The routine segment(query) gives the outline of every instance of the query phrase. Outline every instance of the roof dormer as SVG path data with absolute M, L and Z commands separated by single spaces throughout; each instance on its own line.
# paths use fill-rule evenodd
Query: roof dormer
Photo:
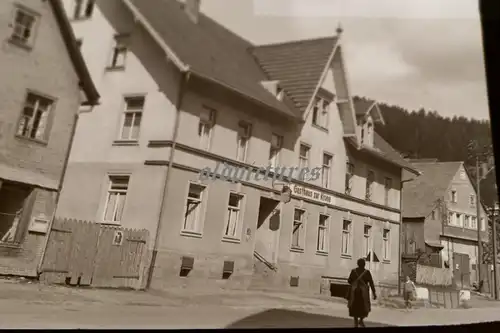
M 374 133 L 374 128 L 376 123 L 383 125 L 385 124 L 382 114 L 376 102 L 364 99 L 354 98 L 354 105 L 356 114 L 357 126 L 358 130 L 357 130 L 360 141 L 362 145 L 373 147 Z
M 282 101 L 284 96 L 284 92 L 283 88 L 279 86 L 279 81 L 275 80 L 271 81 L 261 81 L 262 86 L 265 88 L 279 100 Z

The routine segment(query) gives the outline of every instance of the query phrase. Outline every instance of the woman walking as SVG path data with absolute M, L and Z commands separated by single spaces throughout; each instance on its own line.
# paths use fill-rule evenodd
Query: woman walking
M 358 267 L 352 270 L 348 279 L 348 283 L 350 284 L 350 289 L 348 297 L 348 302 L 349 316 L 353 317 L 355 327 L 362 326 L 360 327 L 365 327 L 364 320 L 368 315 L 371 310 L 371 304 L 369 294 L 369 287 L 370 287 L 373 295 L 373 299 L 376 300 L 376 292 L 372 276 L 369 270 L 365 269 L 365 260 L 360 258 L 357 262 Z

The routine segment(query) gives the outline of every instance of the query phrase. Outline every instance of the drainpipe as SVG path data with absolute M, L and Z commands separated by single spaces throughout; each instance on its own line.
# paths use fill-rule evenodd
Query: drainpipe
M 154 269 L 157 257 L 160 237 L 161 235 L 162 222 L 165 214 L 165 207 L 167 203 L 169 194 L 168 187 L 173 164 L 174 154 L 176 147 L 178 132 L 179 130 L 180 116 L 182 104 L 190 77 L 191 72 L 188 67 L 187 69 L 181 72 L 181 76 L 179 82 L 179 87 L 176 106 L 176 111 L 173 135 L 172 144 L 167 168 L 163 188 L 161 200 L 161 204 L 158 218 L 156 231 L 151 260 L 149 268 L 146 286 L 146 289 L 149 289 L 152 281 Z
M 403 229 L 403 189 L 404 183 L 409 182 L 415 180 L 415 178 L 410 178 L 412 179 L 405 180 L 401 180 L 400 183 L 400 225 L 399 240 L 398 253 L 399 257 L 398 262 L 398 295 L 401 296 L 401 279 L 402 259 L 401 244 Z
M 79 118 L 79 112 L 77 112 L 74 117 L 74 121 L 71 129 L 70 136 L 66 154 L 64 159 L 63 166 L 61 173 L 57 190 L 55 198 L 54 206 L 54 210 L 51 218 L 48 225 L 46 235 L 42 249 L 41 259 L 40 259 L 37 270 L 37 274 L 40 275 L 49 239 L 56 213 L 63 185 L 63 183 L 66 173 L 70 155 L 76 131 L 77 125 Z

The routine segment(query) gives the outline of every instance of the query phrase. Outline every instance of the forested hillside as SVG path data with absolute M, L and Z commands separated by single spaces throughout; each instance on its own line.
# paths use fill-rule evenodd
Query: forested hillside
M 489 121 L 480 121 L 463 117 L 457 117 L 449 118 L 440 116 L 436 111 L 420 110 L 411 112 L 401 107 L 380 102 L 378 104 L 386 123 L 385 126 L 377 126 L 376 131 L 397 150 L 406 157 L 414 159 L 421 158 L 436 158 L 440 161 L 463 161 L 467 163 L 471 175 L 475 177 L 475 160 L 470 158 L 470 154 L 467 147 L 469 142 L 476 139 L 481 150 L 491 146 L 491 134 Z M 482 197 L 484 204 L 490 205 L 496 197 L 494 185 L 495 179 L 493 170 L 492 175 L 482 182 Z M 355 97 L 356 100 L 364 97 Z

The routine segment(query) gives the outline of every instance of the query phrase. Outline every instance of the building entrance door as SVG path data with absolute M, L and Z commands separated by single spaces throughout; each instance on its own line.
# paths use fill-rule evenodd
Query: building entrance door
M 470 259 L 468 254 L 457 253 L 453 253 L 453 262 L 454 268 L 453 266 L 454 279 L 456 286 L 461 289 L 470 289 Z
M 279 208 L 279 201 L 264 197 L 261 197 L 260 201 L 259 212 L 257 223 L 256 238 L 255 251 L 268 262 L 274 264 L 277 262 L 278 248 L 279 235 L 281 218 L 281 214 Z

